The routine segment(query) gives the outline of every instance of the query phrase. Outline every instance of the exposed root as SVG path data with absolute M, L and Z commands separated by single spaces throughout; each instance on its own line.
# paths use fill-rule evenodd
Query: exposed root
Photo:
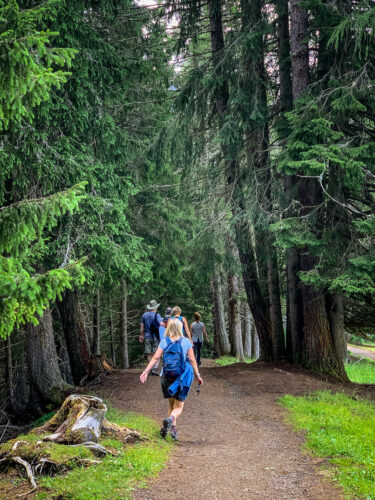
M 100 455 L 98 456 L 103 456 L 108 455 L 117 456 L 117 454 L 107 449 L 101 445 L 97 443 L 88 441 L 88 442 L 83 443 L 75 445 L 70 445 L 73 447 L 79 446 L 83 446 L 89 449 L 96 454 Z
M 23 444 L 24 444 L 28 445 L 29 443 L 25 441 L 20 440 L 20 441 L 15 442 L 13 446 L 12 447 L 12 451 L 15 451 L 17 449 L 18 445 Z
M 17 457 L 12 457 L 12 460 L 17 463 L 23 466 L 26 470 L 28 478 L 31 484 L 33 489 L 32 490 L 28 492 L 28 494 L 37 489 L 37 484 L 36 484 L 34 475 L 32 469 L 31 465 L 20 457 L 16 456 Z M 24 495 L 25 494 L 21 495 L 24 496 Z
M 51 465 L 57 469 L 59 467 L 57 463 L 49 460 L 45 458 L 41 458 L 43 459 L 40 459 L 39 463 L 35 468 L 35 472 L 39 474 L 40 475 L 42 474 L 44 466 L 48 464 L 49 465 Z

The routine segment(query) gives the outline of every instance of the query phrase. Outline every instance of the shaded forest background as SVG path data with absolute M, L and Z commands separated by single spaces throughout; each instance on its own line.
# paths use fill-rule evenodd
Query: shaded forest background
M 20 2 L 0 0 L 0 321 L 0 356 L 1 424 L 34 415 L 60 403 L 73 386 L 91 382 L 113 365 L 125 367 L 143 360 L 143 348 L 138 341 L 139 320 L 146 303 L 154 297 L 165 306 L 179 304 L 190 322 L 193 312 L 199 309 L 213 340 L 210 355 L 259 356 L 263 361 L 290 362 L 345 380 L 346 332 L 364 337 L 374 331 L 375 260 L 374 255 L 375 126 L 374 121 L 374 47 L 375 9 L 372 2 L 314 0 L 173 1 L 145 6 L 126 0 Z

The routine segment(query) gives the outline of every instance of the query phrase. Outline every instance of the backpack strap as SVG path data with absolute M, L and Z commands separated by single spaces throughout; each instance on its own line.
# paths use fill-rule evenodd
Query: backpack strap
M 168 346 L 172 343 L 171 339 L 169 338 L 171 337 L 165 337 L 167 345 Z

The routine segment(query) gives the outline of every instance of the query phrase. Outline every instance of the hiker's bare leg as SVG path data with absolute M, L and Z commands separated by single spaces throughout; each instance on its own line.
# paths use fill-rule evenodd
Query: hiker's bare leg
M 173 415 L 175 419 L 174 422 L 175 425 L 177 419 L 181 414 L 184 406 L 184 402 L 180 401 L 178 401 L 174 399 L 173 401 L 173 408 L 171 412 L 171 416 Z
M 169 398 L 168 401 L 169 401 L 168 416 L 170 416 L 173 409 L 174 402 L 174 398 Z

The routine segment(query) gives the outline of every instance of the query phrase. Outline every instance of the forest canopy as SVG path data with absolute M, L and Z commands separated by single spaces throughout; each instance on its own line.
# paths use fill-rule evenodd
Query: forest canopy
M 374 38 L 375 8 L 370 1 L 228 0 L 167 0 L 161 3 L 126 0 L 0 1 L 0 337 L 0 383 L 6 414 L 34 413 L 61 400 L 69 387 L 95 378 L 103 369 L 103 360 L 125 367 L 143 360 L 143 350 L 138 341 L 139 322 L 146 303 L 153 297 L 165 307 L 179 304 L 190 323 L 193 311 L 202 312 L 213 342 L 212 355 L 230 354 L 241 360 L 258 349 L 262 361 L 290 362 L 345 380 L 346 335 L 349 331 L 365 337 L 374 328 L 375 266 L 375 157 Z

